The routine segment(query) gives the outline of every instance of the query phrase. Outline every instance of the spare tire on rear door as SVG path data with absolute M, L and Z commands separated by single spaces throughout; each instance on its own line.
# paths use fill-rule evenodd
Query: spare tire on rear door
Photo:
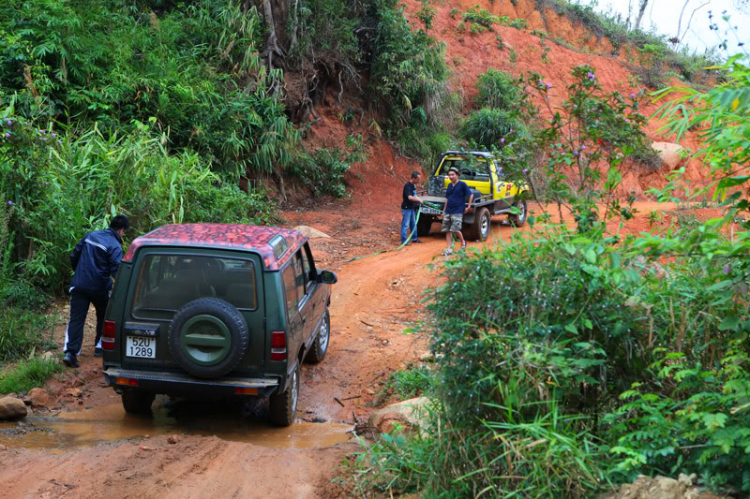
M 228 302 L 215 298 L 200 298 L 185 304 L 174 316 L 168 332 L 168 343 L 172 357 L 185 371 L 194 376 L 204 378 L 217 378 L 229 373 L 239 364 L 248 349 L 250 336 L 247 324 L 239 311 Z

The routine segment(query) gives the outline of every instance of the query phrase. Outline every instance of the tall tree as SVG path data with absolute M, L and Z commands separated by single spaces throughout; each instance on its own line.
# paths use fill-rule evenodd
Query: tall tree
M 636 30 L 640 29 L 641 22 L 647 6 L 648 4 L 648 0 L 640 0 L 640 3 L 638 8 L 638 12 L 634 29 Z
M 688 21 L 686 26 L 684 30 L 682 28 L 683 17 L 689 4 L 692 0 L 686 0 L 683 6 L 679 17 L 676 37 L 671 40 L 677 40 L 673 43 L 680 43 L 689 30 L 693 17 L 697 11 L 710 4 L 710 0 L 706 0 L 699 6 L 693 10 Z

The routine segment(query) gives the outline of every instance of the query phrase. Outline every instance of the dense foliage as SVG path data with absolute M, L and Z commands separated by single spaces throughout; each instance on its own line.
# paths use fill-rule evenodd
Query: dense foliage
M 281 78 L 280 72 L 268 74 L 259 59 L 259 39 L 262 31 L 260 18 L 254 9 L 243 11 L 238 3 L 206 0 L 189 4 L 179 4 L 157 15 L 145 6 L 111 1 L 88 3 L 41 0 L 23 1 L 14 0 L 0 5 L 0 96 L 7 102 L 13 98 L 17 114 L 31 118 L 67 122 L 80 132 L 95 122 L 104 134 L 133 130 L 134 119 L 145 123 L 153 117 L 159 130 L 169 132 L 168 150 L 190 148 L 218 167 L 231 171 L 272 171 L 291 159 L 287 142 L 295 142 L 296 135 L 284 113 L 284 108 L 269 91 L 269 80 Z
M 750 492 L 750 365 L 747 255 L 750 251 L 750 233 L 742 231 L 727 239 L 723 227 L 748 207 L 744 191 L 734 189 L 750 180 L 744 173 L 748 122 L 746 87 L 748 68 L 735 59 L 728 64 L 729 82 L 706 93 L 692 92 L 685 98 L 699 104 L 696 111 L 678 113 L 684 104 L 678 100 L 663 109 L 676 131 L 698 124 L 710 140 L 701 152 L 719 175 L 717 199 L 725 199 L 726 217 L 637 236 L 622 236 L 620 229 L 631 213 L 613 194 L 620 179 L 614 174 L 601 179 L 584 172 L 588 188 L 566 198 L 572 212 L 579 215 L 576 230 L 548 225 L 527 238 L 518 234 L 500 248 L 473 252 L 445 262 L 442 284 L 432 291 L 430 335 L 438 366 L 432 373 L 436 397 L 431 424 L 420 433 L 388 435 L 364 450 L 353 465 L 359 489 L 375 488 L 386 492 L 419 490 L 431 497 L 517 496 L 522 497 L 588 497 L 640 475 L 695 473 L 702 486 L 743 496 Z M 638 139 L 637 97 L 597 96 L 594 72 L 579 67 L 562 113 L 551 122 L 574 125 L 563 134 L 549 127 L 541 131 L 552 140 L 545 173 L 550 180 L 580 170 L 575 158 L 591 140 L 602 139 L 601 161 L 634 153 L 625 133 Z M 608 209 L 589 219 L 579 214 L 592 213 L 592 199 L 606 201 Z M 534 80 L 541 94 L 550 91 L 544 81 Z M 670 196 L 672 183 L 660 194 Z M 598 107 L 611 102 L 610 111 Z
M 131 215 L 134 234 L 139 234 L 166 223 L 235 221 L 262 223 L 269 220 L 261 193 L 245 193 L 215 173 L 193 151 L 169 155 L 164 145 L 166 138 L 159 139 L 152 134 L 148 125 L 136 123 L 137 131 L 121 137 L 114 133 L 105 138 L 96 128 L 76 138 L 71 135 L 60 136 L 54 129 L 38 129 L 23 118 L 7 115 L 2 120 L 3 136 L 0 140 L 0 184 L 8 218 L 8 231 L 13 235 L 5 249 L 10 265 L 15 265 L 21 278 L 49 290 L 61 290 L 69 280 L 70 271 L 68 255 L 79 238 L 88 231 L 104 227 L 113 214 L 123 212 Z

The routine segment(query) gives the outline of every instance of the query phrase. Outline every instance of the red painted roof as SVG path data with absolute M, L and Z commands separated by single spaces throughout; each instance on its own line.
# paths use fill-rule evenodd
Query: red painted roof
M 263 260 L 265 268 L 269 270 L 278 270 L 307 239 L 298 231 L 274 227 L 233 224 L 178 224 L 162 226 L 149 233 L 137 238 L 131 243 L 123 260 L 129 262 L 133 260 L 138 249 L 144 246 L 159 246 L 200 247 L 252 251 L 260 254 Z M 287 240 L 288 250 L 277 259 L 269 242 L 275 235 L 281 235 Z

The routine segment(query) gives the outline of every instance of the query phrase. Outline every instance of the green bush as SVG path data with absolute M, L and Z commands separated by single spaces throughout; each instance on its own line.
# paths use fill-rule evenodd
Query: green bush
M 512 111 L 520 104 L 522 83 L 516 78 L 508 73 L 490 68 L 487 72 L 480 75 L 475 84 L 478 90 L 478 95 L 476 101 L 480 106 L 492 108 L 507 111 Z
M 47 379 L 64 369 L 62 365 L 56 361 L 46 361 L 38 357 L 35 357 L 29 360 L 25 360 L 20 362 L 15 366 L 0 373 L 0 393 L 14 393 L 30 390 L 34 388 L 43 386 Z
M 10 136 L 0 141 L 0 184 L 6 205 L 11 205 L 9 228 L 19 242 L 15 261 L 23 279 L 46 289 L 61 291 L 70 279 L 69 253 L 77 241 L 88 231 L 104 228 L 112 214 L 123 212 L 131 217 L 132 235 L 139 235 L 165 223 L 210 222 L 264 223 L 271 220 L 270 207 L 262 192 L 242 192 L 235 183 L 211 171 L 208 165 L 194 151 L 170 155 L 165 145 L 167 136 L 156 137 L 148 125 L 136 123 L 136 132 L 123 136 L 113 135 L 108 138 L 95 129 L 76 137 L 71 134 L 60 135 L 52 129 L 38 129 L 22 119 L 6 115 L 2 127 Z
M 468 9 L 462 16 L 463 20 L 466 22 L 476 24 L 488 29 L 492 30 L 494 24 L 500 23 L 500 18 L 492 14 L 485 9 L 480 9 L 478 5 Z
M 396 126 L 403 126 L 409 123 L 412 113 L 421 110 L 428 117 L 425 108 L 429 108 L 432 100 L 445 89 L 448 70 L 444 60 L 444 44 L 438 42 L 421 30 L 413 31 L 403 13 L 403 7 L 397 7 L 397 0 L 381 0 L 378 10 L 379 19 L 373 45 L 375 53 L 371 69 L 370 90 L 379 104 L 390 111 L 391 122 Z
M 316 196 L 323 195 L 329 195 L 340 198 L 346 196 L 346 188 L 345 175 L 350 169 L 352 164 L 361 162 L 366 159 L 366 155 L 363 151 L 362 137 L 349 136 L 347 140 L 348 144 L 348 151 L 342 151 L 337 148 L 322 148 L 311 154 L 304 154 L 299 157 L 291 172 L 304 183 Z
M 642 473 L 657 473 L 667 475 L 695 473 L 704 484 L 714 488 L 731 487 L 746 494 L 750 491 L 750 363 L 746 340 L 730 342 L 729 349 L 716 366 L 688 360 L 686 355 L 680 352 L 666 353 L 652 365 L 652 383 L 634 385 L 633 389 L 622 393 L 623 404 L 603 420 L 610 425 L 609 440 L 617 444 L 610 451 L 618 457 L 616 472 L 622 474 L 624 480 L 632 480 Z
M 27 356 L 34 351 L 40 351 L 51 345 L 47 331 L 53 324 L 49 318 L 38 313 L 11 306 L 4 305 L 0 311 L 0 362 L 10 362 Z
M 47 120 L 70 121 L 76 133 L 84 133 L 96 123 L 104 136 L 132 131 L 134 120 L 146 122 L 154 116 L 158 129 L 169 133 L 168 148 L 179 150 L 191 148 L 218 169 L 234 172 L 283 170 L 291 158 L 290 148 L 298 138 L 273 90 L 281 78 L 280 71 L 267 72 L 261 65 L 259 52 L 262 42 L 261 20 L 255 9 L 244 10 L 239 2 L 215 0 L 170 4 L 158 9 L 158 15 L 145 5 L 108 2 L 89 3 L 31 0 L 26 2 L 3 2 L 0 6 L 0 88 L 0 101 L 13 101 L 17 115 L 40 120 L 40 128 L 47 128 Z
M 522 126 L 517 120 L 513 112 L 488 108 L 486 107 L 472 113 L 464 122 L 462 128 L 463 134 L 466 139 L 472 141 L 482 148 L 491 148 L 500 144 L 500 141 L 510 136 L 512 132 Z

